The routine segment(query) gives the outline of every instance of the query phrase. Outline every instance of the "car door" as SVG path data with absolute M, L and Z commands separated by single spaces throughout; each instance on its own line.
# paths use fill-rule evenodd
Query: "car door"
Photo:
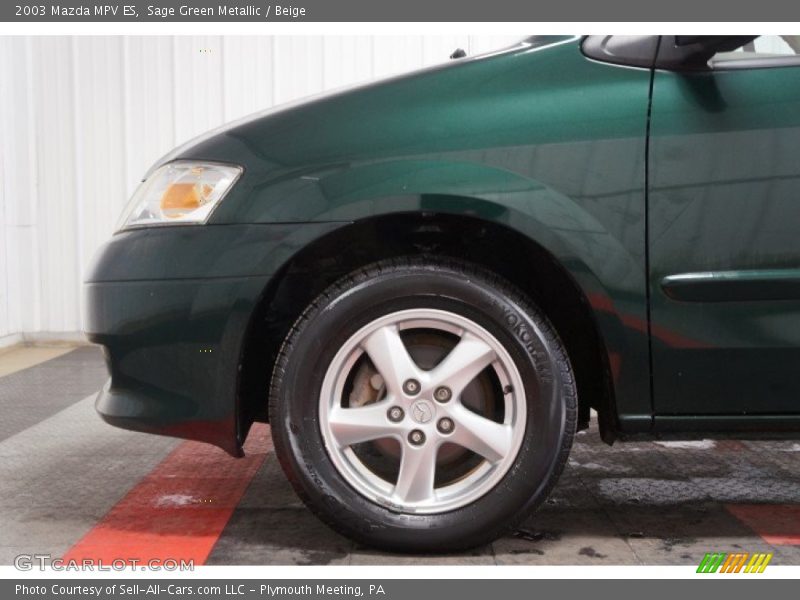
M 654 407 L 656 415 L 740 415 L 783 415 L 800 412 L 800 56 L 800 36 L 762 36 L 730 51 L 716 53 L 705 68 L 689 71 L 656 69 L 653 80 L 648 168 L 648 231 Z

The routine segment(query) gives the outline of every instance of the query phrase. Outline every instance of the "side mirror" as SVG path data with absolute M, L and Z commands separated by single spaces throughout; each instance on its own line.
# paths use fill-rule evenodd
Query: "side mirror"
M 672 70 L 703 70 L 708 69 L 708 62 L 715 54 L 734 50 L 753 40 L 759 36 L 662 36 L 655 67 L 659 69 Z

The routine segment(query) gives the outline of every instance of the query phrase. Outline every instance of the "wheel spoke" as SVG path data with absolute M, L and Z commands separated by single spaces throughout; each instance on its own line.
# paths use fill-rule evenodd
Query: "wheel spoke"
M 333 408 L 329 416 L 329 426 L 337 443 L 343 448 L 354 444 L 397 435 L 399 431 L 398 425 L 388 420 L 387 411 L 392 403 L 385 401 L 356 408 Z
M 493 349 L 478 337 L 470 333 L 465 333 L 459 342 L 447 356 L 431 373 L 431 381 L 435 382 L 435 386 L 445 386 L 449 387 L 454 398 L 458 397 L 471 381 L 496 359 L 496 355 Z
M 429 441 L 423 447 L 404 447 L 397 482 L 394 489 L 394 496 L 399 502 L 408 503 L 414 503 L 434 499 L 434 480 L 436 468 L 437 446 Z
M 385 381 L 389 394 L 400 397 L 402 393 L 402 383 L 409 379 L 420 379 L 420 370 L 409 354 L 401 338 L 396 326 L 383 326 L 371 334 L 362 342 L 362 346 Z
M 458 404 L 451 407 L 451 413 L 456 425 L 453 433 L 448 441 L 468 449 L 483 457 L 492 463 L 496 463 L 509 453 L 512 441 L 512 430 L 511 426 L 498 423 L 474 413 L 462 405 Z

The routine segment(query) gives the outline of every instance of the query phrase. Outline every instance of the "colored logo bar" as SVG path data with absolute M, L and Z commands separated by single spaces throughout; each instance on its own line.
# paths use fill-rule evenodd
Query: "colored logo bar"
M 706 553 L 695 572 L 699 573 L 763 573 L 773 556 L 771 553 L 718 553 Z

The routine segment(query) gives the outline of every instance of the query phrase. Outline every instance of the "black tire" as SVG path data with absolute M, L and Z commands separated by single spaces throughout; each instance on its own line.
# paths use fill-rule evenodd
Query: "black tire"
M 361 543 L 387 550 L 410 552 L 454 552 L 490 542 L 521 522 L 544 500 L 557 481 L 568 455 L 576 429 L 577 399 L 572 371 L 565 349 L 547 318 L 523 295 L 503 279 L 490 272 L 465 263 L 428 257 L 409 257 L 372 264 L 339 280 L 311 303 L 291 329 L 280 352 L 273 372 L 269 410 L 276 453 L 287 476 L 304 503 L 327 525 Z M 326 451 L 319 424 L 319 398 L 323 377 L 335 353 L 353 333 L 382 315 L 409 308 L 440 308 L 468 317 L 493 334 L 511 356 L 525 383 L 528 417 L 523 440 L 515 462 L 499 484 L 469 505 L 438 514 L 406 514 L 385 508 L 361 495 L 340 475 Z

